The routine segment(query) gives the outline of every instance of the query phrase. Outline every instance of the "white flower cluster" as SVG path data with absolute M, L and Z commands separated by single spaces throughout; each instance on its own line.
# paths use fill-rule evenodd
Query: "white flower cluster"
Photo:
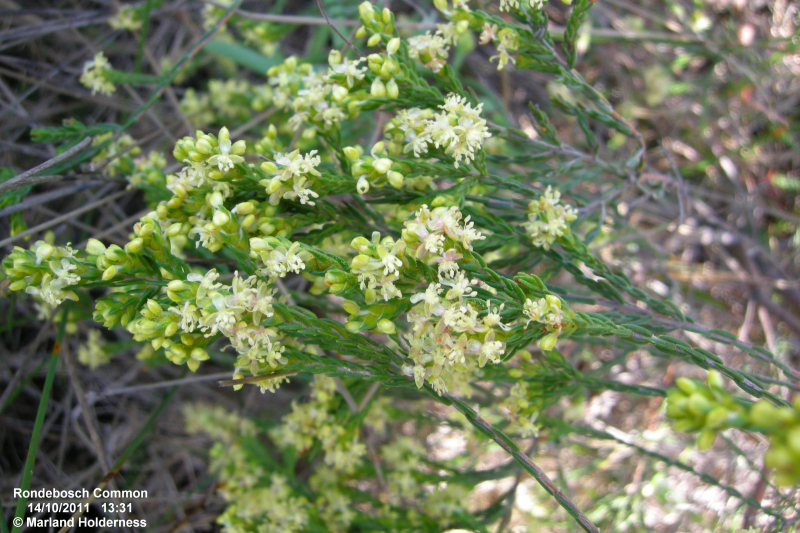
M 298 149 L 290 153 L 284 154 L 278 153 L 275 157 L 275 163 L 263 162 L 260 168 L 266 172 L 275 175 L 270 179 L 261 180 L 260 184 L 266 187 L 266 192 L 270 194 L 269 201 L 271 205 L 277 205 L 281 199 L 294 200 L 299 200 L 301 204 L 315 205 L 313 198 L 318 198 L 319 194 L 310 189 L 316 178 L 322 174 L 316 169 L 321 160 L 316 150 L 302 156 Z
M 44 241 L 36 241 L 30 250 L 35 256 L 35 265 L 27 264 L 27 260 L 22 257 L 26 251 L 15 246 L 15 257 L 11 267 L 6 269 L 6 274 L 9 279 L 19 278 L 10 285 L 10 290 L 19 290 L 24 288 L 26 293 L 39 297 L 47 304 L 51 306 L 57 306 L 67 299 L 78 302 L 78 297 L 69 287 L 79 284 L 81 279 L 76 271 L 79 267 L 74 263 L 75 257 L 74 252 L 68 243 L 65 247 L 56 247 Z
M 139 11 L 139 6 L 129 5 L 124 5 L 119 7 L 117 13 L 108 20 L 108 24 L 115 30 L 127 30 L 133 32 L 139 31 L 144 24 Z
M 500 11 L 509 11 L 519 9 L 522 4 L 527 5 L 531 10 L 538 11 L 543 9 L 544 5 L 548 0 L 500 0 Z
M 288 246 L 277 240 L 269 238 L 250 238 L 251 257 L 261 264 L 256 273 L 268 279 L 270 283 L 274 283 L 277 279 L 285 277 L 290 272 L 298 274 L 305 269 L 305 262 L 313 257 L 302 249 L 299 242 L 295 242 Z
M 93 95 L 99 93 L 109 96 L 114 93 L 116 89 L 114 85 L 108 78 L 108 72 L 110 69 L 110 64 L 108 60 L 102 52 L 98 52 L 92 60 L 87 61 L 84 65 L 83 72 L 80 81 L 84 86 L 91 89 Z
M 531 406 L 528 400 L 529 394 L 529 386 L 527 382 L 520 380 L 515 383 L 509 391 L 507 396 L 503 400 L 503 404 L 509 411 L 511 415 L 512 423 L 509 430 L 514 431 L 519 431 L 522 437 L 524 438 L 537 436 L 539 430 L 535 423 L 538 417 L 538 412 L 534 411 L 532 414 L 528 414 L 531 410 Z
M 437 25 L 437 31 L 433 34 L 429 31 L 422 35 L 412 37 L 408 39 L 408 49 L 410 57 L 419 60 L 425 67 L 430 69 L 434 72 L 439 72 L 444 66 L 448 57 L 450 46 L 454 44 L 460 34 L 467 30 L 468 26 L 467 21 L 463 21 L 457 24 L 449 23 Z
M 217 406 L 189 405 L 183 409 L 187 432 L 191 434 L 206 433 L 216 441 L 210 450 L 210 468 L 219 477 L 220 485 L 219 490 L 229 505 L 217 520 L 226 533 L 248 533 L 256 530 L 265 533 L 293 533 L 303 531 L 310 521 L 308 512 L 309 502 L 305 497 L 297 495 L 283 475 L 268 472 L 260 459 L 242 445 L 242 438 L 255 436 L 258 430 L 250 420 Z
M 255 530 L 261 533 L 297 533 L 304 531 L 309 522 L 309 501 L 303 496 L 295 495 L 285 476 L 274 472 L 270 477 L 270 485 L 237 490 L 233 488 L 225 498 L 231 502 L 217 520 L 224 528 L 225 533 L 248 533 Z M 230 480 L 226 485 L 230 487 L 232 484 Z
M 96 329 L 90 329 L 88 335 L 86 342 L 82 344 L 78 347 L 78 361 L 93 370 L 109 362 L 112 354 L 106 353 L 103 347 L 105 343 L 100 331 Z
M 292 411 L 283 417 L 283 424 L 272 432 L 272 437 L 282 445 L 294 447 L 299 453 L 311 448 L 315 440 L 319 440 L 325 453 L 325 463 L 336 471 L 350 472 L 360 461 L 366 452 L 365 444 L 358 442 L 358 433 L 349 431 L 340 425 L 331 411 L 336 392 L 336 384 L 333 378 L 317 375 L 311 385 L 311 399 L 305 403 L 292 402 Z
M 379 232 L 373 232 L 371 243 L 365 237 L 356 237 L 350 245 L 360 253 L 351 262 L 350 266 L 351 272 L 357 276 L 361 290 L 365 291 L 366 301 L 371 304 L 376 298 L 376 292 L 380 289 L 380 294 L 385 301 L 403 296 L 394 284 L 399 278 L 401 269 L 406 265 L 403 260 L 407 243 L 402 239 L 395 241 L 392 237 L 388 236 L 381 240 Z
M 545 351 L 550 350 L 554 347 L 558 336 L 561 333 L 562 325 L 561 301 L 558 297 L 551 295 L 534 300 L 527 298 L 523 306 L 523 313 L 528 319 L 525 326 L 527 328 L 532 321 L 544 325 L 549 332 L 546 336 L 541 339 L 539 345 Z
M 472 250 L 472 243 L 485 238 L 467 218 L 461 223 L 462 215 L 457 207 L 430 209 L 423 205 L 413 220 L 407 221 L 403 236 L 414 256 L 430 264 L 438 264 L 439 281 L 430 284 L 425 292 L 412 296 L 411 302 L 417 304 L 407 313 L 407 319 L 412 325 L 412 332 L 405 337 L 409 344 L 409 358 L 415 363 L 404 370 L 413 375 L 417 386 L 422 387 L 424 381 L 428 381 L 439 394 L 448 391 L 447 380 L 455 373 L 470 372 L 475 366 L 482 367 L 488 362 L 498 363 L 505 350 L 505 343 L 495 339 L 495 327 L 504 328 L 499 314 L 503 307 L 494 308 L 487 302 L 485 315 L 479 319 L 479 307 L 466 299 L 476 296 L 475 287 L 484 285 L 477 279 L 470 280 L 456 262 L 463 257 L 462 250 Z
M 396 122 L 391 125 L 402 134 L 404 144 L 403 153 L 413 152 L 418 158 L 421 153 L 427 153 L 429 145 L 433 144 L 436 148 L 443 148 L 445 153 L 455 158 L 454 166 L 458 169 L 460 160 L 474 160 L 476 151 L 480 149 L 485 139 L 491 137 L 484 119 L 480 117 L 482 103 L 473 108 L 466 98 L 455 94 L 449 94 L 444 105 L 438 106 L 443 111 L 434 114 L 429 110 L 412 109 L 399 112 Z
M 381 458 L 391 467 L 386 469 L 389 502 L 395 504 L 416 500 L 418 505 L 424 510 L 427 517 L 436 519 L 441 530 L 446 530 L 453 516 L 465 510 L 465 503 L 468 499 L 470 490 L 462 485 L 454 483 L 442 483 L 433 487 L 419 482 L 420 466 L 427 456 L 425 448 L 416 441 L 406 436 L 400 436 L 380 447 Z
M 490 60 L 498 59 L 498 70 L 502 70 L 508 63 L 516 64 L 516 59 L 511 55 L 518 47 L 518 37 L 516 31 L 510 28 L 505 28 L 498 30 L 498 25 L 486 22 L 481 33 L 479 43 L 484 45 L 492 42 L 496 43 L 498 55 L 490 57 Z
M 186 199 L 189 192 L 197 188 L 209 187 L 213 192 L 208 198 L 207 203 L 209 207 L 217 207 L 233 193 L 230 184 L 221 180 L 234 169 L 235 164 L 244 162 L 242 155 L 246 152 L 246 143 L 242 139 L 232 144 L 227 127 L 222 127 L 216 137 L 201 131 L 197 131 L 196 138 L 186 137 L 178 141 L 173 152 L 174 157 L 187 165 L 175 176 L 167 176 L 167 188 L 171 190 L 178 199 L 178 206 Z M 202 212 L 199 217 L 202 221 Z
M 549 185 L 544 194 L 537 200 L 531 201 L 528 207 L 528 221 L 522 224 L 529 235 L 534 245 L 548 250 L 551 245 L 560 237 L 570 233 L 569 223 L 577 218 L 577 210 L 571 206 L 560 202 L 561 193 Z
M 424 260 L 429 264 L 438 264 L 439 275 L 452 278 L 457 272 L 459 268 L 456 261 L 462 258 L 457 248 L 472 250 L 472 243 L 486 238 L 474 226 L 468 215 L 462 222 L 462 214 L 456 206 L 448 207 L 435 207 L 432 211 L 427 205 L 423 205 L 415 214 L 415 218 L 404 222 L 405 228 L 402 233 L 403 239 L 415 258 Z
M 186 281 L 171 282 L 170 290 L 178 293 L 190 291 L 195 297 L 186 299 L 182 307 L 170 307 L 169 311 L 175 318 L 181 331 L 189 335 L 197 331 L 208 338 L 220 333 L 226 337 L 239 355 L 236 364 L 234 378 L 242 378 L 242 369 L 256 376 L 272 371 L 276 366 L 288 363 L 283 354 L 284 348 L 280 341 L 281 337 L 275 328 L 262 326 L 261 322 L 273 315 L 272 301 L 274 289 L 256 276 L 242 278 L 236 273 L 230 286 L 217 282 L 219 275 L 213 268 L 204 275 L 189 274 Z M 207 353 L 200 348 L 188 349 L 182 344 L 169 344 L 167 353 L 173 361 L 179 364 L 185 361 L 192 371 L 198 368 L 200 361 L 208 359 Z M 269 380 L 260 382 L 262 393 L 266 389 L 272 390 L 281 381 Z M 155 306 L 149 306 L 152 312 Z

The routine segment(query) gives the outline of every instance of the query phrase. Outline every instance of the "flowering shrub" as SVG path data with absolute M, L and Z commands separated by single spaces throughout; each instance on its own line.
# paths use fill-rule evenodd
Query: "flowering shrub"
M 415 416 L 392 407 L 376 391 L 410 388 L 456 410 L 477 430 L 469 435 L 471 446 L 498 445 L 541 484 L 587 532 L 596 528 L 515 443 L 563 426 L 544 415 L 548 407 L 586 387 L 668 397 L 667 413 L 677 431 L 699 431 L 698 447 L 706 450 L 727 427 L 759 432 L 771 441 L 765 460 L 779 486 L 800 482 L 800 403 L 790 407 L 775 388 L 752 373 L 729 367 L 716 355 L 666 333 L 683 328 L 731 344 L 729 336 L 701 328 L 685 317 L 678 304 L 635 287 L 626 274 L 595 255 L 588 246 L 597 234 L 591 204 L 567 174 L 594 168 L 634 179 L 643 164 L 643 136 L 574 70 L 576 33 L 591 3 L 576 0 L 567 28 L 563 55 L 554 48 L 540 0 L 501 0 L 502 17 L 469 7 L 464 0 L 435 0 L 445 21 L 431 31 L 401 38 L 391 11 L 362 3 L 357 37 L 372 53 L 332 50 L 324 69 L 293 56 L 268 70 L 261 85 L 235 80 L 214 80 L 206 92 L 186 90 L 181 105 L 200 129 L 176 142 L 171 159 L 157 151 L 142 155 L 129 137 L 109 133 L 95 136 L 94 163 L 114 159 L 102 172 L 127 177 L 131 187 L 142 189 L 149 204 L 124 247 L 91 239 L 82 248 L 40 239 L 27 248 L 17 247 L 3 262 L 9 290 L 29 293 L 48 316 L 57 306 L 92 301 L 94 320 L 107 328 L 122 328 L 145 347 L 141 357 L 186 366 L 192 373 L 223 353 L 232 353 L 231 385 L 273 392 L 288 381 L 313 376 L 306 399 L 294 401 L 279 425 L 267 430 L 219 408 L 196 406 L 185 412 L 189 430 L 214 437 L 211 461 L 229 505 L 218 521 L 228 531 L 362 531 L 441 531 L 451 528 L 484 531 L 498 516 L 470 511 L 467 496 L 479 476 L 461 476 L 427 460 L 426 449 L 409 435 L 389 440 L 385 425 Z M 535 69 L 550 75 L 583 100 L 560 105 L 582 125 L 589 154 L 560 141 L 544 112 L 532 107 L 535 123 L 530 134 L 500 125 L 472 88 L 465 88 L 448 62 L 453 48 L 464 34 L 496 47 L 497 68 Z M 629 352 L 637 347 L 710 369 L 708 387 L 682 377 L 670 391 L 619 382 L 604 382 L 576 369 L 560 351 L 564 347 L 601 345 L 612 336 Z M 596 140 L 589 121 L 627 138 L 633 150 L 614 165 L 595 158 Z M 120 75 L 99 52 L 86 66 L 80 81 L 94 92 L 111 94 Z M 261 138 L 249 141 L 233 133 L 253 112 L 272 110 Z M 108 359 L 95 331 L 78 356 L 93 368 Z M 139 18 L 127 8 L 112 21 L 115 28 L 137 28 Z M 226 11 L 207 5 L 208 29 Z M 760 358 L 773 356 L 739 342 L 738 347 Z M 376 128 L 369 142 L 353 124 Z M 268 33 L 262 26 L 250 26 L 253 39 Z M 274 442 L 280 460 L 261 442 Z M 758 401 L 728 391 L 735 386 Z M 299 461 L 310 464 L 300 476 Z

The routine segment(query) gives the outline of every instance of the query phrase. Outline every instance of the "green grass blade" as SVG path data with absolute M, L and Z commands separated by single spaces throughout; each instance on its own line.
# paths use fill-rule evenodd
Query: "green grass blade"
M 19 488 L 24 492 L 30 488 L 35 459 L 38 448 L 40 436 L 51 391 L 65 330 L 67 319 L 67 306 L 64 306 L 55 344 L 52 350 L 45 383 L 36 417 L 26 462 L 24 467 L 22 480 Z M 15 517 L 24 519 L 27 498 L 21 496 L 17 503 Z M 21 527 L 14 526 L 11 533 L 19 533 Z
M 248 47 L 235 43 L 226 42 L 218 40 L 212 40 L 203 48 L 207 52 L 232 61 L 262 75 L 266 74 L 267 70 L 281 62 L 281 58 L 275 57 L 276 58 L 268 57 Z

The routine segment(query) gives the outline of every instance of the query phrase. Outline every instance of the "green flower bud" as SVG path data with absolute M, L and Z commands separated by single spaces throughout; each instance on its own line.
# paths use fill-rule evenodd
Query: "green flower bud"
M 242 156 L 246 151 L 246 142 L 243 140 L 239 140 L 232 144 L 230 150 L 230 154 Z
M 147 308 L 152 314 L 157 316 L 161 315 L 162 311 L 163 311 L 160 305 L 155 300 L 149 299 L 146 303 Z
M 702 451 L 709 449 L 714 444 L 716 437 L 716 432 L 711 429 L 704 429 L 700 434 L 697 440 L 697 444 L 698 448 Z
M 401 188 L 405 178 L 401 173 L 395 171 L 391 171 L 387 174 L 387 178 L 391 186 L 397 189 Z
M 396 333 L 396 329 L 395 324 L 390 320 L 385 318 L 378 321 L 377 326 L 379 331 L 385 334 L 392 334 Z
M 180 234 L 182 228 L 182 224 L 177 222 L 172 224 L 167 228 L 167 229 L 166 233 L 167 237 L 174 237 Z
M 400 44 L 400 39 L 397 37 L 393 37 L 388 43 L 386 49 L 389 54 L 393 54 L 397 52 L 399 48 Z
M 36 263 L 38 264 L 48 259 L 52 256 L 55 251 L 55 247 L 48 243 L 44 243 L 36 248 L 35 256 L 36 254 Z
M 345 323 L 345 327 L 348 331 L 352 333 L 356 333 L 360 332 L 362 327 L 362 323 L 358 321 L 349 321 Z
M 359 16 L 361 20 L 365 25 L 369 22 L 374 21 L 375 17 L 373 6 L 370 2 L 366 1 L 358 6 Z
M 696 389 L 697 391 L 697 386 L 694 381 L 688 378 L 682 377 L 676 378 L 676 386 L 687 395 L 692 394 Z
M 761 399 L 750 408 L 748 416 L 751 423 L 757 427 L 769 430 L 777 428 L 779 423 L 779 409 L 767 400 Z
M 203 349 L 198 347 L 191 350 L 190 357 L 195 360 L 202 361 L 210 359 L 210 357 L 207 352 Z
M 391 159 L 385 158 L 381 158 L 374 161 L 372 166 L 375 171 L 379 174 L 385 174 L 390 170 L 393 163 Z
M 90 238 L 87 242 L 85 250 L 90 255 L 102 255 L 105 253 L 106 249 L 105 245 L 97 239 Z
M 29 286 L 29 285 L 28 281 L 24 279 L 20 279 L 20 280 L 15 281 L 9 285 L 9 289 L 12 291 L 17 291 L 22 290 Z
M 382 81 L 377 77 L 373 82 L 371 86 L 370 92 L 371 96 L 377 98 L 386 97 L 386 90 L 385 86 Z
M 367 193 L 369 190 L 369 184 L 365 177 L 361 177 L 357 182 L 357 192 L 362 195 Z
M 218 136 L 219 141 L 223 141 L 231 139 L 230 138 L 229 129 L 228 131 L 227 127 L 223 126 L 220 130 Z
M 212 154 L 213 148 L 211 145 L 206 139 L 201 139 L 203 140 L 198 140 L 195 144 L 195 150 L 200 153 L 205 155 Z
M 221 211 L 216 211 L 212 218 L 213 224 L 218 227 L 223 227 L 230 222 L 230 218 L 225 212 Z
M 183 281 L 181 280 L 174 280 L 169 282 L 167 286 L 168 290 L 176 292 L 178 292 L 182 291 L 186 289 L 186 287 Z
M 330 66 L 334 66 L 340 64 L 342 61 L 342 57 L 341 53 L 337 50 L 332 50 L 329 52 L 328 61 Z
M 370 263 L 371 259 L 370 257 L 366 255 L 360 254 L 355 257 L 351 262 L 351 269 L 356 270 L 362 270 L 367 267 Z
M 557 335 L 551 333 L 544 336 L 539 342 L 539 348 L 545 351 L 550 351 L 555 347 L 557 339 Z
M 178 324 L 173 322 L 172 321 L 165 329 L 164 335 L 167 337 L 174 335 L 178 330 Z
M 707 378 L 709 386 L 714 388 L 723 389 L 724 385 L 722 377 L 720 373 L 715 370 L 711 370 L 708 374 Z
M 137 254 L 142 251 L 143 245 L 143 240 L 140 238 L 136 238 L 131 241 L 125 246 L 125 251 L 132 254 Z
M 192 373 L 196 372 L 200 365 L 200 362 L 194 359 L 188 359 L 186 362 L 187 366 Z
M 358 28 L 355 35 L 356 38 L 364 38 L 362 37 L 366 36 L 366 28 L 362 26 L 363 27 Z
M 354 162 L 359 159 L 360 155 L 357 149 L 351 146 L 343 147 L 343 151 L 348 160 Z
M 399 95 L 399 88 L 394 78 L 391 78 L 386 85 L 386 92 L 388 97 L 393 98 L 397 98 Z
M 342 304 L 343 308 L 348 314 L 353 316 L 357 315 L 360 311 L 360 307 L 354 302 L 346 300 Z
M 381 35 L 376 33 L 369 38 L 367 42 L 367 46 L 372 47 L 373 47 L 379 44 L 381 40 Z

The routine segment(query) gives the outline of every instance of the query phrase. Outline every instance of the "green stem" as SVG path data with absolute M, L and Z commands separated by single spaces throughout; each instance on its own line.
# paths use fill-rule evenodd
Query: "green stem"
M 64 335 L 67 318 L 67 305 L 62 308 L 62 319 L 58 331 L 56 340 L 51 353 L 49 365 L 45 383 L 36 417 L 26 462 L 24 467 L 22 480 L 19 487 L 23 493 L 29 490 L 41 432 L 54 379 L 58 360 Z M 27 500 L 26 496 L 21 496 L 17 503 L 15 518 L 24 519 Z M 12 533 L 19 533 L 22 525 L 13 527 Z

